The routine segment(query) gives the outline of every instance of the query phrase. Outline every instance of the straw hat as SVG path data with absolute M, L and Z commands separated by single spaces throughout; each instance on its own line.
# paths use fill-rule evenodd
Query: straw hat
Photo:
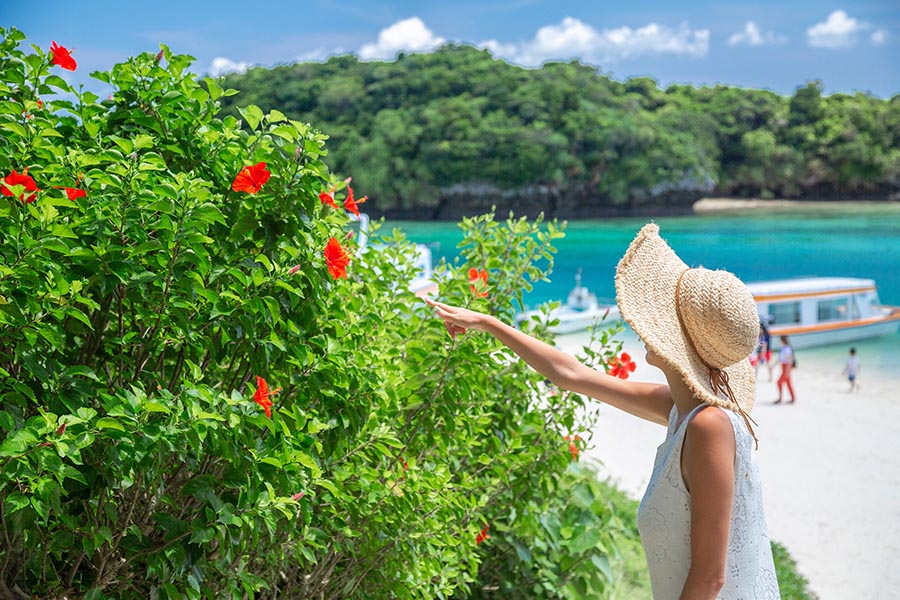
M 703 402 L 738 412 L 747 420 L 755 400 L 755 377 L 748 358 L 758 344 L 759 316 L 751 293 L 737 277 L 726 271 L 689 268 L 659 236 L 659 226 L 652 223 L 642 228 L 619 263 L 615 276 L 617 302 L 622 316 L 648 347 L 679 374 L 694 394 Z

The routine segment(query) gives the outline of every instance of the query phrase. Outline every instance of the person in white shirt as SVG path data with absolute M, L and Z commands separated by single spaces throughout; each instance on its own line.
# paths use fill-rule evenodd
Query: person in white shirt
M 843 372 L 848 378 L 850 385 L 849 391 L 859 390 L 859 385 L 857 380 L 861 369 L 861 364 L 854 348 L 850 348 L 849 353 L 850 354 Z

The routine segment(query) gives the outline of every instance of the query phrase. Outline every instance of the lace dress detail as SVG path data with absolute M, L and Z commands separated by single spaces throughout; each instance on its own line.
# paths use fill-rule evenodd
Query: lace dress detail
M 688 422 L 702 405 L 694 409 L 676 426 L 678 415 L 674 405 L 670 414 L 666 439 L 658 448 L 652 475 L 638 510 L 638 526 L 647 559 L 654 600 L 678 600 L 690 568 L 690 495 L 684 484 L 681 469 L 681 453 Z M 759 471 L 753 450 L 753 441 L 742 419 L 731 411 L 725 410 L 731 421 L 736 443 L 734 504 L 732 510 L 725 573 L 725 583 L 718 596 L 718 600 L 779 600 L 780 596 L 765 520 Z M 712 406 L 711 410 L 723 410 Z

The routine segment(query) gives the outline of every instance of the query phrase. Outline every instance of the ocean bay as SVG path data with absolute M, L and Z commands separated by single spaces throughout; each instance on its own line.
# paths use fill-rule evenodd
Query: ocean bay
M 877 282 L 881 303 L 900 306 L 900 204 L 871 204 L 835 203 L 825 207 L 817 206 L 813 209 L 795 208 L 767 211 L 758 210 L 676 217 L 657 217 L 662 235 L 689 265 L 730 270 L 747 282 L 808 276 L 838 276 L 871 278 Z M 583 283 L 602 299 L 614 299 L 614 275 L 616 264 L 635 233 L 650 218 L 617 218 L 611 219 L 568 222 L 566 237 L 558 241 L 551 281 L 538 283 L 525 298 L 526 306 L 533 307 L 545 301 L 564 300 L 573 285 L 578 268 L 583 269 Z M 436 264 L 442 257 L 450 261 L 457 256 L 461 233 L 455 222 L 387 222 L 381 231 L 388 232 L 395 226 L 403 230 L 411 241 L 431 245 Z M 900 378 L 900 334 L 853 343 L 866 359 L 866 367 L 882 376 Z M 803 350 L 803 354 L 810 359 L 837 364 L 846 355 L 847 344 Z

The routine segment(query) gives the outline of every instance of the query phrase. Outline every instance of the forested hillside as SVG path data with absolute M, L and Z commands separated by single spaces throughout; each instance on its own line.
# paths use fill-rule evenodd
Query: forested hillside
M 401 55 L 395 62 L 361 62 L 352 56 L 335 57 L 326 62 L 255 69 L 227 77 L 226 85 L 241 91 L 223 102 L 225 114 L 237 114 L 237 107 L 252 104 L 281 111 L 293 119 L 314 123 L 331 137 L 329 163 L 337 173 L 353 173 L 355 186 L 370 195 L 369 211 L 426 218 L 455 218 L 489 209 L 492 204 L 526 215 L 544 210 L 553 217 L 583 217 L 614 213 L 679 211 L 704 195 L 833 199 L 888 198 L 900 191 L 900 95 L 887 100 L 860 93 L 823 95 L 821 82 L 807 83 L 788 98 L 769 91 L 721 86 L 698 88 L 678 84 L 662 90 L 651 78 L 635 78 L 620 83 L 579 62 L 545 64 L 541 69 L 524 69 L 493 58 L 488 51 L 450 44 L 430 54 Z

